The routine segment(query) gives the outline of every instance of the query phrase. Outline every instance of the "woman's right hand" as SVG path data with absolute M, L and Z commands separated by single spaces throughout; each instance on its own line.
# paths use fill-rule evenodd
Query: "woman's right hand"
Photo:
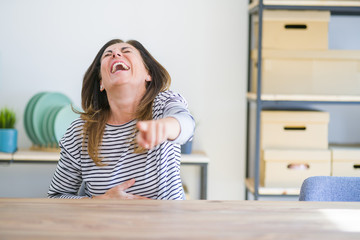
M 93 199 L 125 199 L 129 200 L 134 199 L 151 200 L 148 198 L 144 197 L 128 193 L 127 194 L 125 190 L 129 188 L 134 185 L 135 181 L 135 179 L 131 179 L 112 188 L 105 192 L 105 194 L 97 196 L 94 196 Z

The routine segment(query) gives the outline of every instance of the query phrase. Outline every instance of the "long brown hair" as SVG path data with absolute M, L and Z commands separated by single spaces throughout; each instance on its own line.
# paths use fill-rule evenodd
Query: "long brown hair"
M 113 39 L 108 42 L 100 49 L 92 63 L 87 70 L 83 78 L 82 93 L 81 92 L 83 113 L 81 113 L 81 117 L 85 122 L 83 129 L 83 147 L 87 138 L 87 150 L 89 155 L 96 165 L 100 166 L 105 165 L 101 163 L 102 159 L 99 155 L 99 148 L 101 144 L 105 126 L 110 114 L 110 106 L 107 97 L 106 91 L 100 91 L 100 83 L 101 77 L 100 73 L 101 65 L 101 58 L 106 48 L 117 43 L 123 43 L 124 41 L 117 39 Z M 152 81 L 146 81 L 146 92 L 140 101 L 135 114 L 135 118 L 138 120 L 148 120 L 152 119 L 152 106 L 155 98 L 159 92 L 167 90 L 170 86 L 171 80 L 170 76 L 166 69 L 147 51 L 141 43 L 135 40 L 130 40 L 125 43 L 130 44 L 139 51 L 146 69 L 151 77 Z

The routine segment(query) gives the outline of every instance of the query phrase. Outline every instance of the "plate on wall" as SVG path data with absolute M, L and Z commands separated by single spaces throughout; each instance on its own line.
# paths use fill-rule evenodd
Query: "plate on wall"
M 35 134 L 34 130 L 32 126 L 32 116 L 34 107 L 37 102 L 41 96 L 42 96 L 47 92 L 40 92 L 36 94 L 29 100 L 29 101 L 26 106 L 24 116 L 24 125 L 27 136 L 29 137 L 33 144 L 37 145 L 40 144 L 40 143 Z
M 41 133 L 46 143 L 47 148 L 48 147 L 51 147 L 51 136 L 49 134 L 47 129 L 51 112 L 55 109 L 53 108 L 48 108 L 48 109 L 45 113 L 43 119 L 43 123 L 41 127 Z M 56 110 L 56 107 L 55 108 Z
M 59 106 L 65 106 L 71 104 L 71 100 L 68 97 L 61 93 L 55 92 L 48 92 L 41 96 L 38 100 L 34 107 L 34 109 L 32 115 L 32 124 L 34 131 L 35 135 L 38 139 L 40 143 L 40 145 L 44 146 L 48 146 L 46 140 L 43 135 L 42 130 L 42 125 L 46 123 L 44 120 L 45 115 L 50 108 L 53 108 Z
M 47 123 L 46 122 L 47 133 L 50 138 L 50 144 L 54 146 L 54 145 L 58 146 L 58 142 L 55 136 L 54 127 L 55 118 L 57 114 L 62 108 L 62 106 L 58 106 L 58 107 L 53 108 L 49 114 L 49 117 Z
M 66 105 L 68 106 L 64 106 L 56 115 L 54 123 L 54 131 L 57 142 L 62 138 L 66 131 L 70 126 L 72 122 L 76 119 L 80 117 L 80 115 L 74 112 L 71 105 Z

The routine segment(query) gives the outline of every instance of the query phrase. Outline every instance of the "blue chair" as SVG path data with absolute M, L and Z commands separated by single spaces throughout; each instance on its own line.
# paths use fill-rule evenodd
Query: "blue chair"
M 360 177 L 348 177 L 326 176 L 313 176 L 305 179 L 301 187 L 299 199 L 301 201 L 360 201 Z

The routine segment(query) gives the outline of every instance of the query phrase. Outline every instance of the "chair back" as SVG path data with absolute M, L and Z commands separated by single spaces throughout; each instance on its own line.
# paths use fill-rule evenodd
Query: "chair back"
M 348 177 L 326 176 L 313 176 L 305 179 L 301 187 L 299 199 L 301 201 L 360 201 L 360 177 Z

